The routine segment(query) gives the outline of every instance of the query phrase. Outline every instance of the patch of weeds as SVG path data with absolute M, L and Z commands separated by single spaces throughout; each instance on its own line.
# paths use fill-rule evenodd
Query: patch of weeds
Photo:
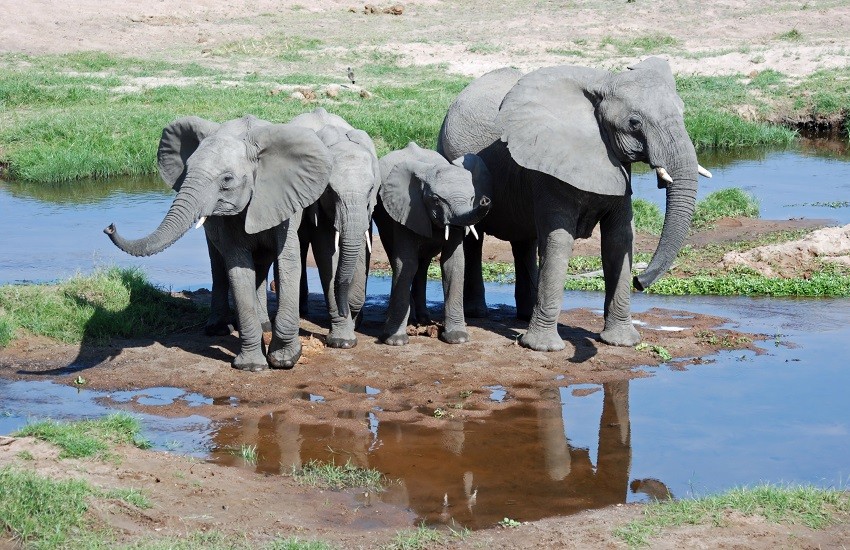
M 749 296 L 758 295 L 780 297 L 792 296 L 801 297 L 850 297 L 850 276 L 831 273 L 817 273 L 806 279 L 799 278 L 777 279 L 757 275 L 732 274 L 719 275 L 696 275 L 685 278 L 671 277 L 662 277 L 644 291 L 650 294 L 677 295 L 712 295 L 727 296 L 744 295 Z
M 238 450 L 234 451 L 234 453 L 241 457 L 245 462 L 252 465 L 256 465 L 258 460 L 258 454 L 256 445 L 250 445 L 242 444 Z
M 64 548 L 74 533 L 86 527 L 85 514 L 87 507 L 86 499 L 93 489 L 83 480 L 54 481 L 40 476 L 34 473 L 7 467 L 0 469 L 0 531 L 8 531 L 17 539 L 23 542 L 26 547 L 39 548 Z
M 147 496 L 140 490 L 133 488 L 118 488 L 102 492 L 98 495 L 103 498 L 121 500 L 130 504 L 140 509 L 150 509 L 153 505 Z
M 729 188 L 716 191 L 697 203 L 693 219 L 692 227 L 697 230 L 707 228 L 715 221 L 724 217 L 745 217 L 756 218 L 759 214 L 759 207 L 757 199 L 750 194 L 738 188 Z
M 850 207 L 850 201 L 827 201 L 826 202 L 818 201 L 810 203 L 801 203 L 789 205 L 785 205 L 787 207 L 808 206 L 812 207 L 839 208 L 843 208 Z
M 571 57 L 580 57 L 584 56 L 584 52 L 578 49 L 560 48 L 548 48 L 544 51 L 551 54 L 564 56 Z
M 504 528 L 515 528 L 519 527 L 523 524 L 516 520 L 506 517 L 497 523 L 498 526 Z
M 353 464 L 348 460 L 341 467 L 332 462 L 323 462 L 315 460 L 310 460 L 299 468 L 293 467 L 291 475 L 299 484 L 317 487 L 324 487 L 336 490 L 348 488 L 366 488 L 378 491 L 384 487 L 386 480 L 382 473 L 373 469 L 361 468 Z
M 286 61 L 299 61 L 305 59 L 305 52 L 318 50 L 324 43 L 319 39 L 300 36 L 273 35 L 261 38 L 253 38 L 227 43 L 213 50 L 212 54 L 218 56 L 254 56 L 271 57 Z
M 463 399 L 466 399 L 473 395 L 473 390 L 463 390 L 459 392 L 459 397 Z
M 747 516 L 760 516 L 773 523 L 803 524 L 812 529 L 823 528 L 835 522 L 838 514 L 850 513 L 850 497 L 846 492 L 821 489 L 809 486 L 793 486 L 783 487 L 768 485 L 762 485 L 751 488 L 737 488 L 720 494 L 692 500 L 664 501 L 648 504 L 644 508 L 644 517 L 615 530 L 614 534 L 632 546 L 644 546 L 649 544 L 649 539 L 658 534 L 666 527 L 708 524 L 719 526 L 726 523 L 726 514 L 732 510 Z
M 4 309 L 0 308 L 0 347 L 6 347 L 14 339 L 15 331 L 15 325 L 11 315 L 7 313 Z
M 721 334 L 708 330 L 701 330 L 694 333 L 694 335 L 700 343 L 716 346 L 719 345 L 726 348 L 735 348 L 752 343 L 751 337 L 743 336 L 737 336 L 727 333 Z
M 428 527 L 421 523 L 415 530 L 406 530 L 398 532 L 396 536 L 390 544 L 386 546 L 386 550 L 417 550 L 425 548 L 433 544 L 440 544 L 446 541 L 443 534 L 436 530 Z
M 679 41 L 675 38 L 671 36 L 658 33 L 653 33 L 643 36 L 637 37 L 630 39 L 619 39 L 611 37 L 604 37 L 600 42 L 600 47 L 613 46 L 620 55 L 628 55 L 643 54 L 653 52 L 667 51 L 679 45 Z
M 656 235 L 660 234 L 663 226 L 664 217 L 657 205 L 644 199 L 636 199 L 632 201 L 633 213 L 633 218 L 636 231 L 640 231 Z
M 792 29 L 781 34 L 777 35 L 777 39 L 781 40 L 790 41 L 799 41 L 802 39 L 802 35 L 796 28 L 792 28 Z
M 104 459 L 109 457 L 109 449 L 110 445 L 129 444 L 136 444 L 141 427 L 138 420 L 127 413 L 119 412 L 100 419 L 71 422 L 60 422 L 49 420 L 30 423 L 13 434 L 18 437 L 33 437 L 50 443 L 60 448 L 59 458 L 82 458 L 94 456 Z
M 58 284 L 14 285 L 0 285 L 0 308 L 12 319 L 11 324 L 36 334 L 51 337 L 67 343 L 86 343 L 103 344 L 113 337 L 127 338 L 168 334 L 203 324 L 205 317 L 204 310 L 184 299 L 176 298 L 150 284 L 144 274 L 137 269 L 111 268 L 86 276 L 79 275 Z
M 657 344 L 653 344 L 644 342 L 638 344 L 635 348 L 636 351 L 650 351 L 664 361 L 668 361 L 672 359 L 672 356 L 666 348 Z
M 434 410 L 433 415 L 434 418 L 442 418 L 446 416 L 447 415 L 446 411 L 439 407 Z
M 496 45 L 487 43 L 474 43 L 476 44 L 471 44 L 466 47 L 466 50 L 471 53 L 486 54 L 490 54 L 499 52 L 502 48 Z
M 34 455 L 29 451 L 27 450 L 23 450 L 19 452 L 18 452 L 16 456 L 22 460 L 29 461 L 31 461 L 35 459 Z

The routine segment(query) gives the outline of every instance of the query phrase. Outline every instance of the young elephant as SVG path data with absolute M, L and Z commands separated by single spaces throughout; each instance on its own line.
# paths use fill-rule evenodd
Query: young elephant
M 371 221 L 381 180 L 377 155 L 373 142 L 365 132 L 354 128 L 340 117 L 329 113 L 322 107 L 295 117 L 290 123 L 313 129 L 328 149 L 334 162 L 328 186 L 318 201 L 309 208 L 299 228 L 302 250 L 302 306 L 306 309 L 306 273 L 303 268 L 308 246 L 312 246 L 332 325 L 326 342 L 329 347 L 350 348 L 357 344 L 354 323 L 364 303 L 371 245 Z
M 119 235 L 114 224 L 104 230 L 116 246 L 133 256 L 147 256 L 161 252 L 184 234 L 197 222 L 196 228 L 203 224 L 211 251 L 211 261 L 214 276 L 223 263 L 227 276 L 227 284 L 213 285 L 215 290 L 223 293 L 226 306 L 228 285 L 232 291 L 239 323 L 241 350 L 232 363 L 234 368 L 251 371 L 263 370 L 269 365 L 276 368 L 291 368 L 300 356 L 298 293 L 301 264 L 297 231 L 303 209 L 317 200 L 327 186 L 333 164 L 327 148 L 313 131 L 290 124 L 274 124 L 248 116 L 220 124 L 193 117 L 180 118 L 163 129 L 158 154 L 159 174 L 178 191 L 172 205 L 157 229 L 145 238 L 129 241 Z M 274 262 L 278 265 L 277 277 L 281 283 L 278 311 L 273 328 L 273 337 L 266 357 L 262 343 L 262 330 L 258 313 L 258 288 Z
M 411 142 L 405 149 L 389 153 L 380 160 L 382 183 L 374 217 L 380 237 L 392 265 L 393 277 L 389 307 L 382 340 L 389 345 L 403 345 L 409 342 L 406 329 L 410 306 L 411 285 L 417 276 L 416 312 L 420 322 L 427 316 L 424 298 L 424 280 L 430 259 L 440 253 L 444 292 L 445 328 L 441 338 L 448 343 L 463 343 L 469 340 L 463 313 L 463 291 L 464 259 L 462 242 L 468 228 L 481 220 L 489 212 L 492 186 L 489 172 L 479 157 L 469 154 L 449 162 L 436 152 L 423 149 Z

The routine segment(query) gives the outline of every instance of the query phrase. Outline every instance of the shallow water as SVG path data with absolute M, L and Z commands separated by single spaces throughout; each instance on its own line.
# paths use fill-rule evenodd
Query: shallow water
M 178 399 L 188 406 L 240 407 L 239 401 L 224 395 L 211 398 L 173 388 L 154 388 L 125 392 L 99 392 L 43 382 L 0 381 L 0 434 L 8 434 L 34 418 L 72 419 L 98 417 L 115 410 L 139 410 L 145 434 L 159 450 L 178 451 L 264 472 L 283 472 L 309 460 L 347 457 L 402 481 L 377 498 L 408 506 L 427 522 L 457 522 L 472 528 L 491 525 L 505 517 L 527 520 L 671 493 L 677 497 L 700 495 L 742 484 L 807 482 L 823 487 L 845 487 L 850 479 L 850 368 L 850 299 L 811 300 L 766 298 L 670 297 L 634 294 L 634 311 L 657 307 L 716 315 L 730 319 L 729 327 L 773 336 L 762 345 L 767 353 L 722 352 L 710 364 L 693 366 L 682 372 L 661 366 L 651 378 L 601 385 L 568 385 L 563 376 L 554 377 L 544 403 L 516 400 L 512 387 L 499 385 L 478 388 L 502 408 L 482 421 L 447 421 L 445 430 L 383 420 L 377 406 L 365 413 L 349 413 L 368 429 L 357 431 L 293 423 L 284 412 L 217 425 L 200 415 L 166 419 L 151 412 Z M 140 236 L 157 226 L 173 195 L 154 179 L 47 189 L 0 183 L 0 216 L 11 222 L 0 253 L 0 282 L 52 280 L 101 265 L 139 265 L 155 283 L 180 290 L 209 286 L 208 262 L 202 231 L 193 231 L 160 255 L 137 260 L 118 251 L 101 231 L 113 220 L 127 236 Z M 850 199 L 850 164 L 846 150 L 822 152 L 804 148 L 795 152 L 751 152 L 748 159 L 704 155 L 700 161 L 715 174 L 714 180 L 701 180 L 700 196 L 724 187 L 742 186 L 759 197 L 764 218 L 804 217 L 850 223 L 850 209 L 814 205 Z M 564 307 L 602 309 L 602 294 L 565 292 Z M 635 194 L 660 202 L 664 194 L 655 188 L 654 175 L 635 174 Z M 383 307 L 389 291 L 389 280 L 370 279 L 368 307 Z M 513 304 L 513 286 L 489 284 L 487 288 L 489 304 Z M 232 452 L 242 444 L 257 445 L 260 459 L 256 466 L 245 465 Z M 340 388 L 373 402 L 383 388 L 352 386 Z M 306 393 L 296 396 L 323 407 L 324 396 Z M 443 296 L 438 283 L 429 282 L 428 295 L 436 299 Z M 315 270 L 310 270 L 311 288 L 319 288 Z M 677 327 L 644 327 L 640 330 L 673 330 Z

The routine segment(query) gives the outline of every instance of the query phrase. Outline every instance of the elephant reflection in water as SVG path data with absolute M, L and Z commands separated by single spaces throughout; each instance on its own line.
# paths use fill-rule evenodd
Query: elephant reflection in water
M 589 449 L 572 447 L 565 432 L 559 391 L 553 390 L 544 403 L 526 403 L 495 411 L 484 420 L 449 421 L 439 430 L 419 424 L 384 421 L 378 425 L 376 434 L 365 429 L 334 428 L 326 425 L 298 425 L 289 413 L 274 413 L 253 421 L 244 420 L 239 429 L 224 428 L 214 437 L 220 448 L 238 448 L 240 444 L 257 445 L 260 456 L 259 472 L 284 472 L 308 459 L 331 460 L 341 464 L 350 459 L 353 464 L 379 470 L 389 478 L 402 480 L 381 497 L 382 501 L 412 508 L 421 518 L 434 522 L 457 522 L 469 527 L 490 525 L 507 516 L 531 520 L 626 502 L 631 464 L 628 381 L 602 383 L 603 396 L 598 435 L 597 460 L 594 466 Z M 636 479 L 633 490 L 643 492 L 663 483 Z M 368 423 L 368 413 L 356 412 L 347 417 Z M 234 456 L 224 456 L 222 462 L 238 462 Z

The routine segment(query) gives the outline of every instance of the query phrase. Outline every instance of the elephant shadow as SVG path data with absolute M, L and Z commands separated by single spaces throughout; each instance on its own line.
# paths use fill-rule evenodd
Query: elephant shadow
M 195 292 L 190 299 L 165 292 L 151 285 L 137 272 L 121 270 L 117 276 L 116 283 L 129 290 L 127 302 L 122 308 L 107 308 L 88 294 L 86 289 L 67 290 L 66 295 L 81 312 L 92 311 L 85 324 L 77 356 L 66 365 L 48 370 L 20 369 L 16 373 L 23 375 L 42 375 L 47 376 L 76 374 L 118 357 L 125 348 L 136 348 L 159 344 L 167 348 L 176 348 L 229 364 L 233 356 L 240 351 L 239 337 L 231 335 L 215 337 L 204 336 L 203 330 L 209 311 L 209 294 L 202 291 Z

